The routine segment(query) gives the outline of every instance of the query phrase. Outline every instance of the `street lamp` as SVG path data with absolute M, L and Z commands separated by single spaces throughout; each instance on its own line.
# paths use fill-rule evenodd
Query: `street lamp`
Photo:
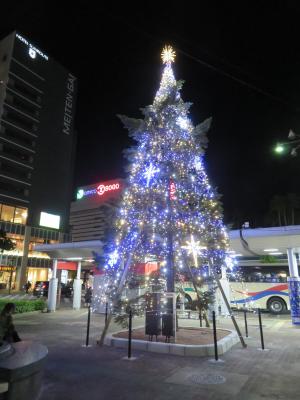
M 282 144 L 278 143 L 275 148 L 274 151 L 279 154 L 283 153 L 285 148 L 284 147 Z
M 295 133 L 293 130 L 290 130 L 288 136 L 288 140 L 290 141 L 286 142 L 278 143 L 274 149 L 275 152 L 279 154 L 282 154 L 285 150 L 285 146 L 288 145 L 288 146 L 293 145 L 292 150 L 291 148 L 290 155 L 294 157 L 295 157 L 298 155 L 297 150 L 300 146 L 300 135 Z

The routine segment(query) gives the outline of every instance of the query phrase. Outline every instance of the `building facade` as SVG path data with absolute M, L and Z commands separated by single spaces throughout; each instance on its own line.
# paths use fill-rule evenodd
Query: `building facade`
M 68 230 L 69 212 L 72 188 L 75 143 L 74 122 L 77 86 L 77 80 L 73 75 L 30 41 L 17 32 L 13 32 L 0 41 L 0 228 L 6 231 L 9 237 L 15 241 L 17 248 L 10 253 L 4 253 L 1 258 L 0 283 L 4 287 L 9 271 L 10 281 L 15 281 L 15 287 L 19 288 L 28 279 L 43 280 L 50 265 L 46 255 L 34 253 L 33 246 L 37 243 L 57 243 L 65 240 Z M 35 274 L 31 269 L 35 268 Z
M 115 214 L 117 205 L 125 186 L 123 179 L 115 179 L 113 180 L 99 182 L 92 185 L 81 187 L 77 190 L 76 201 L 72 202 L 70 216 L 70 226 L 73 242 L 96 240 L 106 241 L 105 235 L 112 223 L 113 218 Z

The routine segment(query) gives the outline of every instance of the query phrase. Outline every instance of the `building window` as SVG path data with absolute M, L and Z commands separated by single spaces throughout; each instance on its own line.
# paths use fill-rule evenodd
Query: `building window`
M 14 220 L 14 213 L 15 207 L 10 206 L 6 205 L 2 205 L 1 216 L 1 220 L 11 222 L 15 221 Z
M 15 207 L 3 204 L 0 204 L 1 216 L 0 220 L 24 225 L 26 224 L 28 212 L 27 208 L 23 208 Z
M 21 224 L 25 225 L 27 220 L 27 216 L 28 214 L 27 209 L 23 208 L 16 208 L 15 211 L 14 219 L 14 223 Z

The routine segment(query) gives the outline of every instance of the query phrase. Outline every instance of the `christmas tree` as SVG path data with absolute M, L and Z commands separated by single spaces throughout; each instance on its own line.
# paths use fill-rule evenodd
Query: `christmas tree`
M 180 95 L 183 81 L 176 81 L 172 68 L 175 57 L 173 49 L 167 45 L 161 54 L 164 65 L 161 82 L 153 103 L 142 110 L 143 119 L 136 119 L 120 116 L 131 137 L 136 141 L 137 145 L 126 152 L 129 162 L 129 176 L 127 188 L 124 193 L 116 221 L 115 239 L 107 246 L 107 258 L 104 266 L 107 276 L 113 277 L 111 295 L 120 296 L 116 289 L 123 274 L 122 285 L 129 285 L 136 280 L 135 270 L 132 266 L 152 259 L 158 263 L 160 276 L 166 278 L 168 292 L 174 292 L 175 273 L 189 270 L 195 280 L 209 265 L 211 275 L 216 274 L 229 261 L 228 248 L 228 237 L 222 219 L 222 209 L 216 192 L 211 186 L 204 168 L 203 156 L 207 144 L 206 133 L 210 125 L 210 119 L 201 124 L 194 126 L 189 115 L 190 103 L 184 102 Z M 123 273 L 126 269 L 126 278 Z

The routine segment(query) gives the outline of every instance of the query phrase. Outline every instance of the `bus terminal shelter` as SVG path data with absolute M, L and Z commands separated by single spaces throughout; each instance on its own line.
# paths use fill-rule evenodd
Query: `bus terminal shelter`
M 255 259 L 270 255 L 282 260 L 287 260 L 289 271 L 291 277 L 299 277 L 298 269 L 298 265 L 300 262 L 300 226 L 288 226 L 284 227 L 273 227 L 265 228 L 247 229 L 233 230 L 229 232 L 230 246 L 231 253 L 236 257 L 236 259 L 241 261 Z
M 251 260 L 261 258 L 268 255 L 277 257 L 283 261 L 287 261 L 289 269 L 289 274 L 288 281 L 292 321 L 296 325 L 300 325 L 300 281 L 298 269 L 298 265 L 300 261 L 300 225 L 291 226 L 233 230 L 229 232 L 230 250 L 233 256 L 235 256 L 241 265 L 247 265 L 247 261 L 251 262 Z M 79 310 L 81 302 L 81 283 L 80 276 L 82 263 L 89 261 L 93 261 L 95 252 L 102 255 L 103 249 L 103 242 L 99 240 L 86 241 L 35 246 L 35 250 L 46 253 L 53 259 L 53 272 L 52 277 L 49 283 L 48 300 L 48 311 L 55 311 L 56 307 L 56 298 L 58 282 L 57 275 L 57 264 L 58 260 L 72 261 L 77 261 L 77 275 L 74 281 L 73 308 Z
M 57 269 L 58 261 L 72 261 L 77 263 L 77 270 L 73 285 L 73 309 L 80 309 L 81 305 L 81 269 L 83 263 L 90 263 L 94 261 L 94 253 L 102 254 L 103 241 L 98 240 L 88 241 L 64 243 L 39 245 L 35 246 L 35 250 L 41 252 L 48 254 L 53 261 L 52 274 L 49 284 L 47 307 L 48 312 L 52 312 L 56 310 L 57 292 L 58 286 Z

